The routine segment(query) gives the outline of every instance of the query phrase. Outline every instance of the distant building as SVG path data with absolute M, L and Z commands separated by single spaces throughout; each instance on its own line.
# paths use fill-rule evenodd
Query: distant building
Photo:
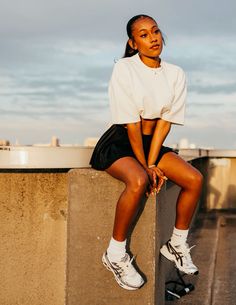
M 84 146 L 94 147 L 98 141 L 100 139 L 96 137 L 88 137 L 90 138 L 86 138 L 84 142 Z
M 178 148 L 181 149 L 185 149 L 189 148 L 189 142 L 187 138 L 181 138 L 178 144 Z
M 192 143 L 189 143 L 189 140 L 186 138 L 181 138 L 178 144 L 177 145 L 178 149 L 194 149 L 196 148 L 196 144 Z
M 9 146 L 10 145 L 10 141 L 4 139 L 0 139 L 0 146 Z
M 31 146 L 36 146 L 51 147 L 59 147 L 60 145 L 59 137 L 58 139 L 56 136 L 52 136 L 51 141 L 50 143 L 40 143 L 34 144 Z
M 59 141 L 59 139 L 55 136 L 54 135 L 51 139 L 51 145 L 49 145 L 55 147 L 60 146 Z

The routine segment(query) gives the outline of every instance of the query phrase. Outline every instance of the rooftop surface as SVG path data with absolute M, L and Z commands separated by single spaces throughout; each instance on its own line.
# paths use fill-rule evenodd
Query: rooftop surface
M 196 244 L 196 247 L 192 251 L 193 262 L 199 267 L 199 275 L 195 276 L 185 276 L 184 279 L 187 283 L 191 283 L 195 285 L 195 290 L 175 301 L 166 301 L 166 305 L 236 305 L 236 218 L 236 211 L 210 211 L 212 212 L 200 213 L 198 216 L 195 227 L 193 229 L 190 244 Z

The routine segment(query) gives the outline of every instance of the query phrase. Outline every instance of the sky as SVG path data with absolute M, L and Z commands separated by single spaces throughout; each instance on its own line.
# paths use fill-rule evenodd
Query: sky
M 127 39 L 126 24 L 133 15 L 144 13 L 154 17 L 165 36 L 166 44 L 161 56 L 162 59 L 182 67 L 186 73 L 188 86 L 186 121 L 184 126 L 173 126 L 165 144 L 171 144 L 179 142 L 181 138 L 186 138 L 199 147 L 211 147 L 223 149 L 236 149 L 236 22 L 235 14 L 236 4 L 235 0 L 207 0 L 145 0 L 98 0 L 72 0 L 68 1 L 56 0 L 12 0 L 6 1 L 0 0 L 0 139 L 8 139 L 13 144 L 17 142 L 21 144 L 48 143 L 52 136 L 57 136 L 62 144 L 83 144 L 86 137 L 99 137 L 110 125 L 110 114 L 107 90 L 114 62 L 122 57 Z

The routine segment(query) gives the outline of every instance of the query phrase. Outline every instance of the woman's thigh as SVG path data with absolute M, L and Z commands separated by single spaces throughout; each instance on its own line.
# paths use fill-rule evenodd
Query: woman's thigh
M 144 169 L 136 159 L 132 157 L 122 157 L 114 162 L 106 171 L 108 173 L 115 178 L 122 181 L 127 184 L 140 185 L 147 184 L 149 180 L 147 174 Z
M 164 154 L 158 164 L 158 167 L 164 172 L 165 176 L 178 185 L 182 187 L 189 187 L 192 183 L 196 183 L 196 185 L 201 185 L 202 181 L 202 176 L 200 172 L 198 170 L 175 153 L 171 152 L 167 152 L 169 153 Z

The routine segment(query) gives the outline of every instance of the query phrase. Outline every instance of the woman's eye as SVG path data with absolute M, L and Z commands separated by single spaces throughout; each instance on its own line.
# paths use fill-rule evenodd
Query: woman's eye
M 157 34 L 161 31 L 158 29 L 156 31 L 155 29 L 155 34 Z
M 147 35 L 148 34 L 144 34 L 139 37 L 144 38 L 147 36 Z

